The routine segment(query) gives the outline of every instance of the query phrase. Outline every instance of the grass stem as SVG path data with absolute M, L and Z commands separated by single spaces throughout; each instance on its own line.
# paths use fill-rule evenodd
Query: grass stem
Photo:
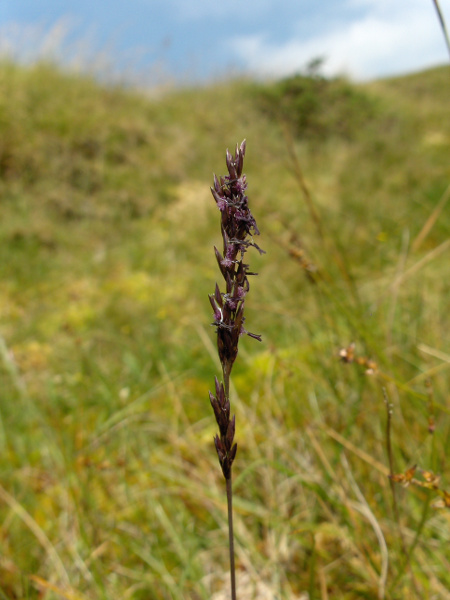
M 230 567 L 231 589 L 231 596 L 232 600 L 236 600 L 236 585 L 235 566 L 234 543 L 233 511 L 232 504 L 232 473 L 230 470 L 230 476 L 226 480 L 226 492 L 227 496 L 228 518 L 229 545 Z M 225 395 L 228 401 L 229 400 L 230 378 L 230 371 L 224 365 L 223 370 L 223 375 Z
M 228 518 L 229 540 L 230 567 L 231 587 L 231 596 L 232 600 L 236 600 L 236 585 L 235 568 L 234 545 L 233 513 L 232 506 L 232 476 L 230 473 L 230 477 L 226 481 L 227 500 L 228 508 Z

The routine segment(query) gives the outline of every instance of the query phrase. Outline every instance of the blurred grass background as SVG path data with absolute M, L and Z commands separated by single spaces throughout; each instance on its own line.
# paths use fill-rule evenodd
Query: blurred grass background
M 207 395 L 219 370 L 209 298 L 218 275 L 212 246 L 220 244 L 219 216 L 209 190 L 213 173 L 225 172 L 224 150 L 247 138 L 246 166 L 251 207 L 262 234 L 258 242 L 268 254 L 249 256 L 254 277 L 246 308 L 248 330 L 263 334 L 263 344 L 243 338 L 232 378 L 232 410 L 236 413 L 238 453 L 234 471 L 239 599 L 450 598 L 449 509 L 436 508 L 437 492 L 416 487 L 396 488 L 397 517 L 388 476 L 386 397 L 392 405 L 390 436 L 396 473 L 415 465 L 441 475 L 441 488 L 449 490 L 449 426 L 450 308 L 449 248 L 450 117 L 448 111 L 449 67 L 362 85 L 322 78 L 318 62 L 306 74 L 270 84 L 238 79 L 200 88 L 175 90 L 158 97 L 100 84 L 85 76 L 64 73 L 47 63 L 24 67 L 5 60 L 0 65 L 0 192 L 1 196 L 0 365 L 0 598 L 61 599 L 223 599 L 228 585 L 225 491 L 212 440 L 216 427 Z M 352 343 L 360 363 L 343 364 L 338 354 Z

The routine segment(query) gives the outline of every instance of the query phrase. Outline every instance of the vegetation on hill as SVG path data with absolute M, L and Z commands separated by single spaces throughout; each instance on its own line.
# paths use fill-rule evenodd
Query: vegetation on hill
M 344 81 L 327 81 L 315 73 L 269 84 L 233 80 L 201 89 L 176 90 L 158 98 L 99 84 L 85 77 L 65 74 L 44 63 L 27 68 L 0 63 L 0 390 L 0 598 L 177 600 L 222 598 L 227 564 L 225 500 L 212 444 L 215 428 L 208 397 L 217 368 L 209 295 L 217 274 L 213 246 L 218 244 L 218 212 L 209 190 L 213 171 L 222 172 L 225 149 L 246 138 L 248 191 L 266 255 L 251 258 L 258 274 L 246 312 L 253 331 L 263 336 L 263 345 L 242 339 L 231 388 L 240 458 L 234 472 L 239 600 L 259 598 L 358 600 L 362 598 L 449 598 L 450 497 L 449 451 L 450 283 L 448 272 L 450 245 L 448 67 L 358 86 Z M 392 473 L 403 479 L 404 487 L 388 479 Z

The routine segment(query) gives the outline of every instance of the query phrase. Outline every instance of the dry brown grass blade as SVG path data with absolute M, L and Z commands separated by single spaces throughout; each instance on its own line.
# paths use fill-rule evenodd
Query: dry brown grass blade
M 23 522 L 35 536 L 46 552 L 54 567 L 56 572 L 61 580 L 65 584 L 69 585 L 69 578 L 66 570 L 56 550 L 43 530 L 33 518 L 18 501 L 5 490 L 0 483 L 0 497 Z
M 321 218 L 314 204 L 312 196 L 305 180 L 295 148 L 294 141 L 288 127 L 284 124 L 283 131 L 287 148 L 293 167 L 295 177 L 302 193 L 319 237 L 324 247 L 335 262 L 348 286 L 355 302 L 359 305 L 359 299 L 350 273 L 347 267 L 346 261 L 334 239 L 332 239 L 329 233 L 324 230 Z
M 335 490 L 339 496 L 341 501 L 347 509 L 351 528 L 355 532 L 359 529 L 356 517 L 356 513 L 363 514 L 367 519 L 366 511 L 361 509 L 360 503 L 351 501 L 347 493 L 338 477 L 336 472 L 331 466 L 319 442 L 316 438 L 311 428 L 307 428 L 306 432 L 314 449 L 329 475 L 336 485 Z M 347 538 L 346 540 L 357 558 L 365 564 L 365 570 L 370 580 L 379 588 L 380 577 L 373 566 L 367 563 L 364 557 L 364 552 L 353 539 Z M 335 517 L 330 513 L 330 521 L 334 521 Z M 323 430 L 328 433 L 326 426 Z M 383 580 L 383 594 L 384 592 L 384 578 Z
M 431 347 L 422 343 L 417 345 L 417 349 L 421 352 L 439 359 L 444 362 L 431 368 L 426 371 L 421 373 L 410 380 L 407 383 L 408 386 L 419 383 L 438 373 L 442 371 L 450 368 L 450 355 L 437 349 Z
M 384 600 L 386 593 L 386 585 L 387 581 L 389 560 L 388 555 L 388 548 L 380 525 L 358 485 L 353 475 L 345 454 L 341 454 L 341 461 L 347 473 L 347 477 L 354 492 L 359 501 L 359 505 L 354 505 L 357 510 L 361 512 L 371 525 L 378 540 L 381 563 L 380 571 L 378 581 L 378 596 L 379 600 Z
M 285 124 L 283 127 L 283 132 L 286 142 L 286 146 L 291 160 L 297 182 L 301 190 L 303 195 L 312 219 L 315 225 L 318 234 L 322 241 L 325 241 L 325 235 L 322 226 L 321 220 L 313 202 L 311 194 L 307 185 L 295 150 L 294 141 L 288 128 Z
M 424 353 L 429 354 L 427 355 L 433 356 L 447 363 L 450 363 L 450 354 L 444 352 L 435 348 L 433 348 L 423 343 L 421 343 L 417 345 L 417 349 Z
M 34 582 L 41 591 L 45 590 L 49 590 L 55 593 L 65 600 L 84 600 L 84 597 L 78 594 L 71 591 L 61 589 L 61 588 L 47 581 L 42 578 L 35 575 L 31 575 L 30 580 Z
M 326 575 L 325 571 L 323 567 L 322 567 L 318 569 L 319 582 L 321 595 L 321 600 L 329 600 L 328 592 L 327 587 Z
M 450 355 L 439 350 L 430 347 L 425 344 L 418 344 L 417 347 L 418 350 L 428 355 L 433 356 L 443 361 L 442 363 L 438 364 L 423 372 L 413 378 L 407 382 L 407 386 L 415 385 L 445 370 L 450 369 Z
M 324 427 L 325 433 L 351 452 L 357 456 L 362 460 L 374 468 L 387 477 L 389 474 L 389 469 L 385 465 L 381 463 L 365 452 L 357 447 L 346 439 L 333 429 L 328 427 Z
M 402 282 L 409 277 L 413 275 L 418 271 L 424 266 L 430 262 L 438 256 L 447 250 L 450 245 L 450 239 L 448 239 L 428 253 L 420 260 L 398 276 L 393 282 L 390 289 L 395 289 L 395 286 Z
M 426 238 L 438 219 L 450 197 L 450 184 L 449 184 L 438 203 L 424 224 L 421 230 L 415 239 L 412 245 L 412 251 L 417 251 L 418 249 Z

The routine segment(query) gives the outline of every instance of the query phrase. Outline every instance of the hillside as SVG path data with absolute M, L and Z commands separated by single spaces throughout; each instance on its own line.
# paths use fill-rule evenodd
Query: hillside
M 240 600 L 267 598 L 353 599 L 370 598 L 449 598 L 450 574 L 444 548 L 448 546 L 450 511 L 438 507 L 450 487 L 449 450 L 450 281 L 448 275 L 450 244 L 450 128 L 448 67 L 358 86 L 339 80 L 328 82 L 317 74 L 266 84 L 236 80 L 200 89 L 175 90 L 158 98 L 96 83 L 43 64 L 26 68 L 5 62 L 0 65 L 0 159 L 1 252 L 0 318 L 1 382 L 0 598 L 219 599 L 222 577 L 226 580 L 225 501 L 212 439 L 216 428 L 207 394 L 219 372 L 208 296 L 219 276 L 212 246 L 221 244 L 217 209 L 209 191 L 213 173 L 225 173 L 225 151 L 246 137 L 248 193 L 266 254 L 248 253 L 254 277 L 246 306 L 248 330 L 262 334 L 263 344 L 243 338 L 233 376 L 232 405 L 237 421 L 236 498 Z M 388 441 L 396 474 L 413 466 L 441 475 L 439 490 L 414 485 L 391 492 Z M 338 356 L 354 342 L 355 360 L 345 364 Z M 388 436 L 385 398 L 393 405 Z

